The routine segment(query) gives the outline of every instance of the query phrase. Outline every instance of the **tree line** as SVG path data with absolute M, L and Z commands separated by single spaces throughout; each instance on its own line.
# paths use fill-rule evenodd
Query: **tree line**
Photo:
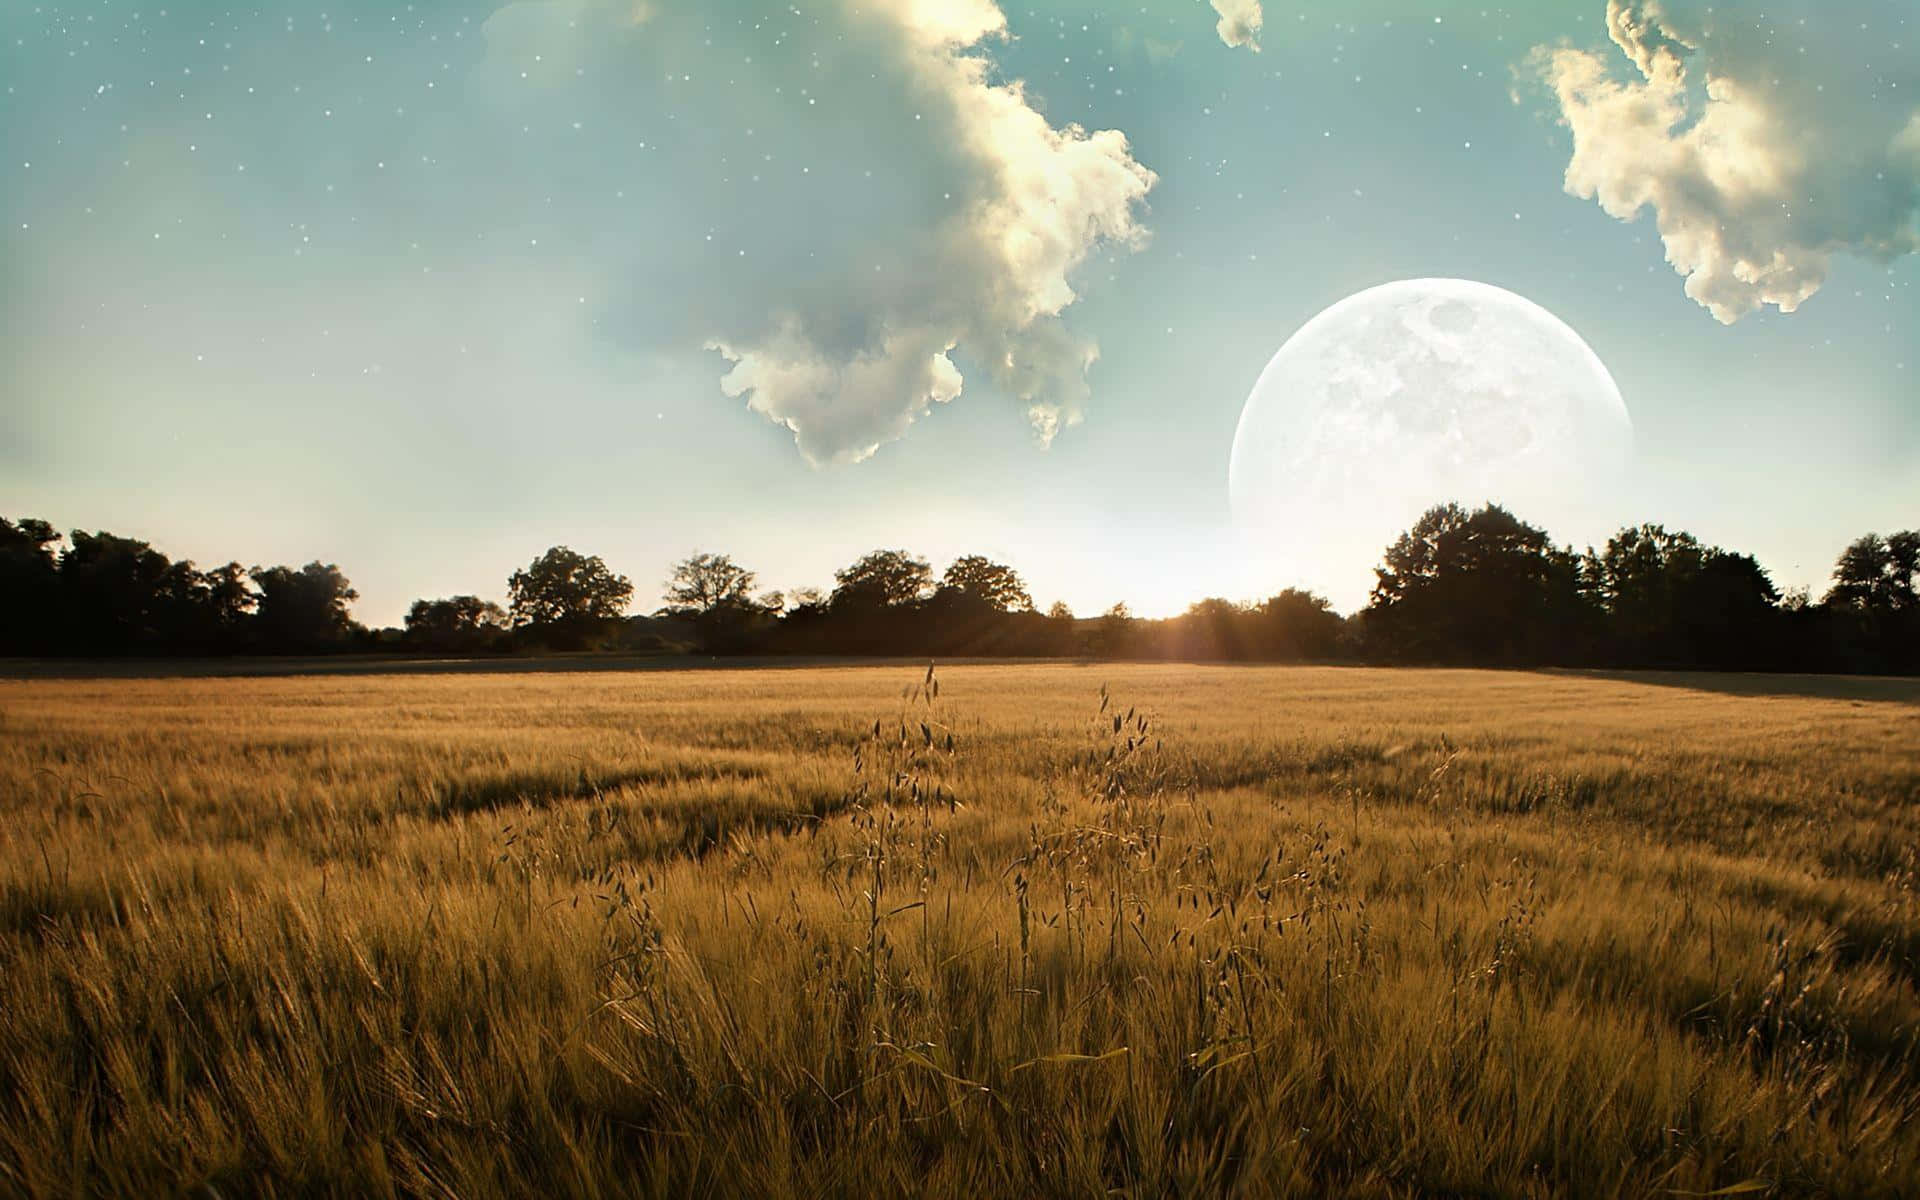
M 1429 511 L 1385 549 L 1368 606 L 1344 617 L 1316 594 L 1291 588 L 1253 605 L 1209 597 L 1173 619 L 1137 619 L 1122 605 L 1086 619 L 1058 604 L 1041 612 L 1016 569 L 975 554 L 959 558 L 937 577 L 930 562 L 905 550 L 879 549 L 836 572 L 832 589 L 762 592 L 755 573 L 725 554 L 699 553 L 673 566 L 653 613 L 633 617 L 634 584 L 595 556 L 556 546 L 510 576 L 506 608 L 473 595 L 415 601 L 402 629 L 368 629 L 351 619 L 355 590 L 335 564 L 200 569 L 132 538 L 76 530 L 63 537 L 45 520 L 0 521 L 0 654 L 68 656 L 294 654 L 364 651 L 466 654 L 598 650 L 653 653 L 1135 658 L 1199 661 L 1347 661 L 1442 665 L 1598 667 L 1920 673 L 1920 531 L 1860 537 L 1841 554 L 1825 596 L 1781 592 L 1755 559 L 1652 524 L 1622 529 L 1603 546 L 1576 553 L 1496 504 L 1471 511 L 1449 503 Z

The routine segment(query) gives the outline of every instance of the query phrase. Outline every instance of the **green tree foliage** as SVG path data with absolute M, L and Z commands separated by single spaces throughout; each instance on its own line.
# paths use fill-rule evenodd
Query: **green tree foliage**
M 585 630 L 600 623 L 617 620 L 625 613 L 634 592 L 629 579 L 613 573 L 599 556 L 582 555 L 565 546 L 552 547 L 523 570 L 514 572 L 509 580 L 511 620 L 515 627 Z
M 962 593 L 999 612 L 1024 612 L 1034 609 L 1032 598 L 1019 574 L 1011 568 L 978 555 L 967 555 L 953 562 L 943 576 L 942 586 Z

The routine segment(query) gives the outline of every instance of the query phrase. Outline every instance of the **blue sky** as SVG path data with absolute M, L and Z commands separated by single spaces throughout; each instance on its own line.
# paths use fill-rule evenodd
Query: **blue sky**
M 776 587 L 830 584 L 832 569 L 882 544 L 945 560 L 976 550 L 1012 561 L 1042 601 L 1163 613 L 1209 593 L 1253 599 L 1308 575 L 1248 554 L 1229 525 L 1225 465 L 1242 404 L 1269 356 L 1311 316 L 1353 292 L 1401 277 L 1456 276 L 1501 285 L 1544 305 L 1584 336 L 1617 378 L 1638 430 L 1632 482 L 1586 500 L 1582 527 L 1551 530 L 1583 546 L 1621 524 L 1654 519 L 1758 556 L 1782 584 L 1819 586 L 1839 549 L 1859 533 L 1920 524 L 1920 269 L 1910 254 L 1920 193 L 1920 28 L 1901 0 L 1737 6 L 1614 3 L 1564 0 L 1503 9 L 1397 0 L 1265 6 L 1258 47 L 1227 44 L 1202 0 L 1112 6 L 909 0 L 799 4 L 633 0 L 165 7 L 101 1 L 0 11 L 0 512 L 132 534 L 199 561 L 338 561 L 362 592 L 361 619 L 394 623 L 416 596 L 503 592 L 506 574 L 555 542 L 598 554 L 634 578 L 645 608 L 672 561 L 700 548 L 731 552 Z M 1371 581 L 1356 577 L 1332 598 L 1353 609 Z

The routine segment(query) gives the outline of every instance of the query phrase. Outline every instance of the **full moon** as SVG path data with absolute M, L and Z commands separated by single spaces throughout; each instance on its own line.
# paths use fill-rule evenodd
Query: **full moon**
M 1471 507 L 1493 500 L 1564 541 L 1577 530 L 1556 527 L 1605 510 L 1622 480 L 1631 454 L 1632 420 L 1612 375 L 1581 337 L 1546 309 L 1501 288 L 1463 280 L 1427 279 L 1393 283 L 1352 296 L 1321 313 L 1284 344 L 1261 375 L 1243 411 L 1232 451 L 1228 480 L 1236 522 L 1250 542 L 1300 582 L 1335 593 L 1336 604 L 1366 585 L 1384 547 L 1426 509 L 1452 500 Z

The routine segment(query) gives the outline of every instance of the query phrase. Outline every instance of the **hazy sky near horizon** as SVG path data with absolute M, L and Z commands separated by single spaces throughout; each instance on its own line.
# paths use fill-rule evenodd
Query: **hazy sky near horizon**
M 1821 588 L 1835 555 L 1859 533 L 1920 526 L 1920 18 L 1908 1 L 1542 0 L 1504 8 L 1410 0 L 996 3 L 992 0 L 433 0 L 253 5 L 100 1 L 8 5 L 0 18 L 0 513 L 141 537 L 199 563 L 337 561 L 361 591 L 361 620 L 397 624 L 412 598 L 471 592 L 502 599 L 507 574 L 557 542 L 606 557 L 650 610 L 671 562 L 699 549 L 731 552 L 770 587 L 829 586 L 833 569 L 878 546 L 910 548 L 936 562 L 979 551 L 1016 565 L 1040 602 L 1163 614 L 1208 594 L 1251 600 L 1314 576 L 1246 553 L 1229 520 L 1226 464 L 1243 403 L 1269 357 L 1313 315 L 1356 291 L 1400 278 L 1480 279 L 1541 303 L 1585 337 L 1618 381 L 1637 428 L 1632 478 L 1554 536 L 1583 547 L 1623 524 L 1654 520 L 1758 557 L 1781 585 Z M 1370 578 L 1321 584 L 1343 611 L 1363 604 Z

